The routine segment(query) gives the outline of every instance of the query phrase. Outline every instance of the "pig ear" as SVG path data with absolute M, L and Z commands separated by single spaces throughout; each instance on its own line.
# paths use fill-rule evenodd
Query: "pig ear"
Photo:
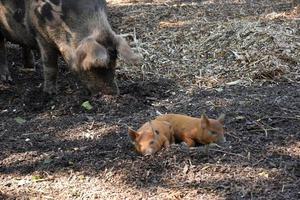
M 122 36 L 118 35 L 116 35 L 115 38 L 116 38 L 117 46 L 117 50 L 118 52 L 125 61 L 126 63 L 133 64 L 140 64 L 141 62 L 142 57 L 139 55 L 134 53 L 126 41 Z
M 129 127 L 128 128 L 128 135 L 130 136 L 131 140 L 135 141 L 139 134 L 135 131 Z
M 201 127 L 205 129 L 206 128 L 209 126 L 209 120 L 205 114 L 204 113 L 201 117 Z
M 224 124 L 225 118 L 225 114 L 221 114 L 218 118 L 217 120 L 222 124 Z

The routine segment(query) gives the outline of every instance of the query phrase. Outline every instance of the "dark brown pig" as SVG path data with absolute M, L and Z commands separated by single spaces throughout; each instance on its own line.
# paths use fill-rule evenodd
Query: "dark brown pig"
M 140 56 L 134 54 L 130 47 L 124 39 L 113 31 L 107 19 L 106 8 L 106 2 L 103 0 L 2 0 L 0 3 L 0 74 L 3 80 L 10 78 L 5 55 L 5 48 L 4 43 L 5 39 L 22 45 L 25 53 L 30 53 L 29 48 L 39 48 L 42 57 L 44 76 L 44 91 L 51 94 L 56 92 L 57 72 L 58 74 L 57 61 L 59 54 L 63 57 L 71 69 L 76 72 L 87 87 L 93 93 L 116 94 L 119 92 L 115 77 L 116 60 L 119 54 L 127 63 L 134 64 L 140 62 Z
M 0 80 L 7 81 L 12 81 L 8 68 L 7 64 L 6 55 L 5 40 L 8 40 L 14 43 L 20 44 L 23 48 L 24 67 L 29 68 L 34 68 L 33 56 L 30 49 L 36 47 L 37 44 L 33 36 L 27 30 L 24 22 L 25 16 L 25 2 L 23 1 L 9 0 L 0 1 Z

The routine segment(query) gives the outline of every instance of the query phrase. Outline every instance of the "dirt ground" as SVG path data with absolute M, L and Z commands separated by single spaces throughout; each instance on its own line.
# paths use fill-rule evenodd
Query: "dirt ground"
M 144 64 L 140 66 L 129 66 L 120 61 L 118 65 L 117 77 L 121 92 L 119 96 L 92 97 L 87 94 L 79 81 L 60 60 L 59 88 L 57 96 L 53 97 L 46 96 L 41 93 L 42 76 L 41 61 L 37 60 L 37 68 L 35 72 L 22 71 L 21 51 L 18 45 L 9 44 L 9 62 L 14 84 L 0 83 L 0 199 L 265 199 L 300 199 L 300 87 L 299 54 L 300 50 L 299 13 L 289 1 L 269 0 L 234 1 L 230 0 L 202 1 L 148 1 L 110 0 L 109 5 L 109 17 L 114 30 L 125 35 L 144 57 Z M 188 149 L 183 145 L 177 144 L 150 157 L 142 157 L 135 152 L 127 134 L 127 126 L 137 129 L 140 125 L 156 116 L 156 111 L 163 113 L 182 113 L 193 116 L 199 116 L 204 113 L 213 118 L 225 112 L 226 144 L 220 147 L 214 145 L 206 154 L 202 146 Z M 240 50 L 240 41 L 252 41 L 252 45 Z M 81 104 L 87 100 L 94 107 L 90 110 L 84 109 Z M 247 36 L 237 33 L 241 30 L 249 30 Z

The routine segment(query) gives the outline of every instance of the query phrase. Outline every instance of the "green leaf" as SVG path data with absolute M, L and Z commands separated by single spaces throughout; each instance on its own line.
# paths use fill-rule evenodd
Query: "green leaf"
M 89 101 L 84 101 L 86 102 L 83 102 L 81 106 L 85 108 L 86 110 L 90 110 L 94 108 L 93 107 L 90 103 Z
M 27 121 L 26 120 L 20 117 L 16 117 L 15 120 L 18 124 L 23 124 Z
M 216 88 L 215 90 L 218 92 L 221 92 L 225 89 L 221 88 Z
M 43 162 L 43 164 L 47 165 L 48 164 L 49 164 L 54 160 L 50 159 L 45 159 Z
M 33 182 L 37 182 L 43 179 L 43 177 L 39 175 L 33 175 L 31 178 L 31 179 Z

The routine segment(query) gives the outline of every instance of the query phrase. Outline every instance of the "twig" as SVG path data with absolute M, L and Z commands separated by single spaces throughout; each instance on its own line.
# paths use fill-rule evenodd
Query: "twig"
M 262 161 L 266 160 L 268 158 L 266 157 L 263 158 L 259 160 L 253 164 L 252 163 L 252 167 L 254 167 L 260 163 Z
M 232 132 L 227 132 L 224 134 L 226 134 L 239 140 L 241 139 L 237 136 L 236 136 L 233 134 L 231 134 L 235 132 L 230 133 Z
M 300 114 L 300 112 L 298 111 L 294 111 L 284 108 L 280 108 L 281 110 L 286 111 L 293 113 L 296 112 L 294 113 Z
M 256 123 L 260 128 L 261 126 L 261 130 L 262 128 L 265 133 L 265 137 L 268 137 L 268 132 L 266 128 L 261 124 L 255 121 L 255 125 Z
M 94 119 L 91 125 L 90 124 L 89 130 L 92 130 L 94 126 L 95 122 L 95 121 Z
M 261 129 L 254 129 L 254 130 L 240 131 L 241 133 L 250 132 L 260 132 L 263 130 Z M 265 130 L 270 131 L 278 131 L 281 129 L 279 128 L 265 128 Z
M 133 38 L 134 42 L 137 48 L 138 53 L 141 54 L 139 42 L 138 42 L 136 34 L 136 30 L 134 27 Z
M 268 117 L 264 117 L 257 120 L 258 121 L 260 121 L 266 119 L 277 119 L 275 118 L 283 119 L 287 119 L 300 120 L 300 116 L 298 117 L 299 116 L 291 117 L 277 116 L 272 116 Z
M 133 37 L 134 36 L 130 33 L 123 33 L 125 34 L 120 34 L 121 37 L 128 37 L 129 36 Z
M 209 149 L 209 151 L 212 151 L 224 153 L 231 155 L 237 156 L 240 157 L 247 159 L 248 158 L 240 154 L 232 153 L 227 151 L 215 149 Z

